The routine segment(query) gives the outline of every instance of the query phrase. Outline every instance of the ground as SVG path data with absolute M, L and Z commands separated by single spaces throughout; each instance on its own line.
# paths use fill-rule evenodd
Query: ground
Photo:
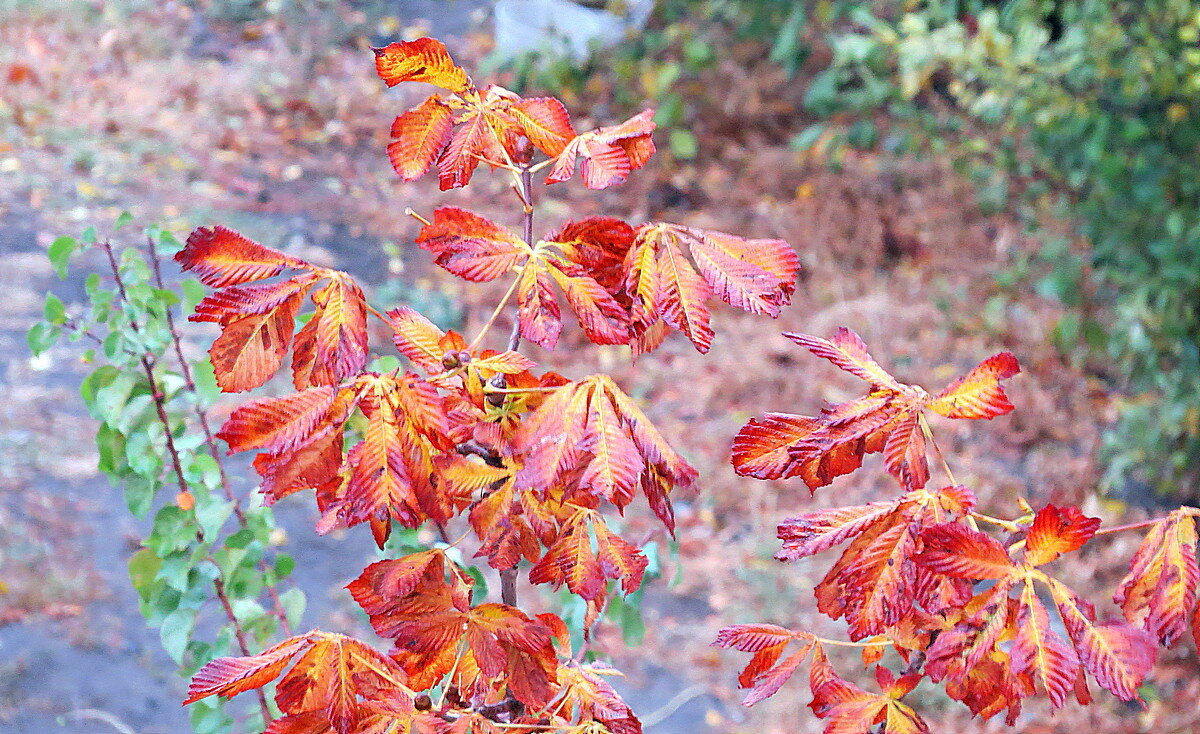
M 180 236 L 199 224 L 225 223 L 260 241 L 360 275 L 378 298 L 431 293 L 478 325 L 498 291 L 460 285 L 427 268 L 412 241 L 419 225 L 403 211 L 427 212 L 440 203 L 463 204 L 503 221 L 517 221 L 505 177 L 483 173 L 470 191 L 440 193 L 431 181 L 401 184 L 382 155 L 391 118 L 418 99 L 419 89 L 386 91 L 375 76 L 366 39 L 337 36 L 360 19 L 334 17 L 306 34 L 278 24 L 207 24 L 179 3 L 0 3 L 0 142 L 0 267 L 7 276 L 0 320 L 0 731 L 175 732 L 186 728 L 181 681 L 140 617 L 124 566 L 145 528 L 127 514 L 119 491 L 96 473 L 91 423 L 77 400 L 79 354 L 64 346 L 35 361 L 24 350 L 24 331 L 37 316 L 46 289 L 78 301 L 81 280 L 57 280 L 43 255 L 50 241 L 129 210 L 140 223 L 160 222 Z M 1106 387 L 1049 345 L 1047 333 L 1061 313 L 1024 284 L 1004 288 L 996 280 L 1035 247 L 1009 217 L 980 215 L 969 187 L 936 162 L 853 154 L 835 172 L 820 154 L 797 155 L 785 141 L 806 123 L 796 104 L 804 80 L 788 82 L 771 70 L 724 69 L 729 86 L 707 89 L 701 158 L 684 164 L 662 154 L 627 185 L 597 195 L 570 184 L 550 191 L 536 212 L 539 231 L 567 218 L 603 213 L 640 221 L 650 217 L 791 242 L 805 267 L 794 304 L 775 322 L 723 308 L 715 313 L 717 340 L 707 356 L 677 338 L 633 365 L 616 349 L 595 349 L 569 337 L 558 352 L 531 355 L 545 365 L 579 377 L 601 367 L 647 405 L 652 417 L 700 471 L 698 489 L 681 502 L 678 557 L 647 596 L 647 640 L 631 651 L 610 631 L 601 645 L 629 675 L 622 687 L 653 733 L 820 731 L 801 681 L 751 711 L 740 707 L 734 681 L 741 657 L 706 646 L 722 625 L 765 620 L 839 637 L 842 626 L 818 616 L 809 591 L 826 559 L 785 566 L 772 560 L 777 522 L 811 508 L 886 497 L 893 487 L 871 459 L 867 470 L 810 496 L 797 481 L 766 482 L 737 478 L 729 467 L 730 438 L 750 417 L 768 411 L 810 412 L 859 388 L 778 335 L 785 330 L 827 335 L 840 325 L 854 328 L 899 378 L 937 388 L 1001 348 L 1017 353 L 1024 370 L 1010 390 L 1018 411 L 994 422 L 942 422 L 935 426 L 957 476 L 998 514 L 1012 513 L 1016 499 L 1081 503 L 1087 512 L 1115 520 L 1124 506 L 1095 499 L 1097 440 L 1112 411 Z M 306 626 L 365 631 L 342 587 L 374 555 L 363 532 L 316 537 L 310 499 L 297 496 L 279 509 L 310 602 Z M 1191 721 L 1169 712 L 1197 690 L 1174 682 L 1190 651 L 1168 652 L 1154 677 L 1156 702 L 1147 714 L 1113 703 L 1055 714 L 1039 702 L 1030 706 L 1021 730 L 1114 732 L 1190 730 Z M 403 16 L 374 30 L 381 35 L 430 24 L 468 64 L 477 58 L 476 27 L 460 3 L 398 4 L 433 12 Z M 1067 570 L 1101 602 L 1118 578 L 1136 539 L 1122 537 Z M 917 696 L 930 717 L 962 731 L 1001 731 L 999 723 L 970 722 L 931 688 Z M 580 128 L 633 112 L 583 100 L 574 115 Z M 254 487 L 244 463 L 232 464 L 243 493 Z M 627 523 L 648 535 L 653 524 L 637 511 Z

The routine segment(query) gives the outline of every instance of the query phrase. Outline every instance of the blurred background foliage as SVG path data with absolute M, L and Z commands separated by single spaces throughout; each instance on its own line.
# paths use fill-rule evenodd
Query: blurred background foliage
M 975 185 L 981 210 L 1012 213 L 1042 245 L 1040 254 L 1013 265 L 1001 278 L 1061 302 L 1068 310 L 1050 332 L 1059 351 L 1121 393 L 1118 418 L 1105 439 L 1103 490 L 1121 497 L 1154 492 L 1193 501 L 1200 496 L 1200 167 L 1200 4 L 1189 0 L 932 0 L 899 2 L 748 0 L 660 0 L 648 28 L 588 65 L 528 56 L 512 64 L 518 86 L 574 90 L 578 95 L 610 87 L 615 104 L 630 107 L 642 98 L 655 100 L 670 153 L 678 160 L 701 154 L 696 131 L 705 124 L 698 90 L 727 54 L 765 59 L 789 76 L 803 76 L 792 124 L 791 145 L 800 152 L 820 148 L 833 166 L 846 149 L 946 158 Z M 611 87 L 596 79 L 603 69 L 616 78 Z

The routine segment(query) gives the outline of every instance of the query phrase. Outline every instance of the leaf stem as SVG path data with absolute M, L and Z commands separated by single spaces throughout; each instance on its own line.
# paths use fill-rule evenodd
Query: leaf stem
M 420 222 L 425 226 L 430 226 L 433 224 L 431 222 L 410 208 L 406 208 L 404 213 L 409 216 L 412 217 Z
M 469 345 L 467 351 L 472 352 L 476 349 L 481 341 L 488 331 L 494 324 L 516 291 L 525 273 L 525 269 L 532 260 L 532 254 L 529 261 L 528 259 L 521 270 L 497 305 L 488 319 Z
M 1111 534 L 1131 530 L 1141 529 L 1155 525 L 1166 518 L 1153 518 L 1153 519 L 1130 523 L 1106 528 L 1102 528 L 1096 531 L 1095 535 Z
M 1011 532 L 1019 532 L 1021 528 L 1019 524 L 1013 521 L 993 517 L 980 513 L 972 512 L 968 515 L 973 519 L 995 525 L 1003 528 Z
M 829 645 L 847 647 L 857 647 L 855 648 L 886 646 L 890 642 L 854 642 L 830 639 L 821 637 L 814 635 L 805 635 L 810 639 L 823 645 Z
M 957 486 L 958 483 L 941 450 L 934 436 L 924 413 L 919 413 L 919 419 L 920 425 L 925 436 L 928 441 L 933 448 L 936 455 L 943 470 L 952 486 Z
M 560 387 L 552 386 L 533 387 L 523 388 L 501 388 L 486 384 L 483 387 L 485 393 L 494 394 L 517 394 L 540 393 L 548 393 L 557 391 Z

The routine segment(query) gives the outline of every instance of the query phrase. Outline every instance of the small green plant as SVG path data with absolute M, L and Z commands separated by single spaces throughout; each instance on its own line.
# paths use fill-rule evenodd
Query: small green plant
M 274 516 L 257 493 L 239 497 L 223 467 L 221 448 L 213 433 L 209 410 L 220 395 L 208 359 L 189 359 L 178 325 L 202 297 L 203 287 L 192 278 L 170 289 L 162 275 L 162 261 L 181 247 L 171 234 L 154 226 L 146 228 L 142 245 L 121 247 L 112 241 L 138 237 L 129 231 L 130 217 L 124 214 L 115 224 L 113 237 L 100 239 L 91 227 L 78 238 L 61 236 L 50 245 L 48 255 L 60 278 L 72 276 L 72 257 L 87 252 L 101 257 L 107 277 L 96 271 L 85 276 L 86 302 L 74 313 L 54 294 L 46 294 L 43 320 L 29 329 L 28 342 L 33 355 L 42 355 L 63 339 L 85 345 L 84 360 L 93 367 L 80 386 L 83 401 L 98 424 L 96 439 L 100 470 L 122 489 L 130 512 L 139 519 L 153 517 L 149 532 L 129 561 L 129 575 L 148 623 L 159 630 L 163 647 L 187 676 L 214 658 L 229 654 L 251 654 L 282 630 L 285 634 L 299 621 L 306 603 L 302 591 L 286 583 L 294 568 L 294 559 L 276 549 Z M 198 734 L 227 731 L 234 720 L 215 699 L 191 709 L 192 726 Z M 271 718 L 263 697 L 247 725 L 250 729 Z

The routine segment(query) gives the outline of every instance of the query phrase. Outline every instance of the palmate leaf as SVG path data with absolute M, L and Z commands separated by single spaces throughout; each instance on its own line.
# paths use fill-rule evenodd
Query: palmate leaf
M 600 663 L 581 664 L 574 661 L 567 661 L 559 664 L 557 675 L 559 686 L 554 699 L 546 708 L 567 718 L 581 722 L 592 721 L 599 722 L 611 734 L 641 734 L 642 726 L 632 710 L 610 685 L 601 676 L 618 675 L 617 671 Z
M 482 217 L 454 207 L 442 207 L 435 211 L 433 222 L 423 228 L 417 239 L 419 245 L 435 254 L 435 262 L 452 273 L 474 282 L 490 281 L 514 270 L 520 272 L 517 294 L 521 333 L 527 339 L 547 348 L 555 346 L 562 326 L 560 310 L 553 286 L 557 284 L 576 314 L 585 333 L 593 342 L 601 344 L 621 344 L 627 341 L 626 312 L 609 292 L 589 275 L 588 271 L 554 250 L 560 243 L 543 241 L 532 247 L 503 227 Z M 578 249 L 580 242 L 576 235 L 568 245 Z
M 893 501 L 813 512 L 781 523 L 778 534 L 784 545 L 775 558 L 787 561 L 797 560 L 849 541 L 839 560 L 814 589 L 820 610 L 835 619 L 846 617 L 851 639 L 858 640 L 888 632 L 919 613 L 937 614 L 946 599 L 964 601 L 969 597 L 968 585 L 929 577 L 938 571 L 917 563 L 929 528 L 953 517 L 962 517 L 974 504 L 973 495 L 963 487 L 949 487 L 937 492 L 909 493 Z M 944 523 L 950 527 L 959 527 L 958 523 Z
M 1200 568 L 1197 564 L 1196 508 L 1182 507 L 1153 525 L 1134 554 L 1129 571 L 1114 595 L 1114 601 L 1121 607 L 1126 619 L 1151 633 L 1165 646 L 1170 646 L 1188 629 L 1189 621 L 1197 616 L 1197 587 L 1200 582 Z M 1197 638 L 1200 645 L 1200 633 Z
M 859 468 L 866 453 L 883 452 L 886 469 L 910 491 L 923 487 L 929 478 L 923 411 L 927 408 L 951 418 L 993 418 L 1013 410 L 999 381 L 1020 372 L 1016 359 L 1008 352 L 993 356 L 933 398 L 920 387 L 900 383 L 871 358 L 858 334 L 841 327 L 830 340 L 791 332 L 784 336 L 870 384 L 870 391 L 865 397 L 826 406 L 818 417 L 773 413 L 751 421 L 734 437 L 733 464 L 738 474 L 766 479 L 800 476 L 811 491 Z
M 663 223 L 651 223 L 638 227 L 623 266 L 625 272 L 624 291 L 632 303 L 630 313 L 630 330 L 636 352 L 654 349 L 654 327 L 661 320 L 684 333 L 700 352 L 708 352 L 713 336 L 707 302 L 713 294 L 730 304 L 754 313 L 777 317 L 781 307 L 790 302 L 799 268 L 798 258 L 789 245 L 781 240 L 748 240 L 722 233 Z M 686 258 L 684 248 L 691 252 L 695 267 Z
M 392 519 L 414 528 L 428 517 L 447 519 L 433 487 L 433 453 L 453 448 L 442 403 L 434 386 L 411 373 L 395 374 L 364 373 L 348 384 L 310 388 L 287 397 L 255 399 L 235 409 L 217 435 L 229 444 L 231 452 L 261 450 L 253 465 L 263 478 L 262 490 L 270 503 L 296 491 L 313 488 L 318 490 L 318 502 L 324 516 L 317 529 L 325 533 L 337 526 Z M 342 448 L 346 421 L 355 409 L 361 411 L 368 424 L 363 439 L 344 454 Z
M 441 563 L 421 571 L 423 560 L 410 557 L 374 564 L 349 586 L 353 596 L 368 615 L 373 627 L 382 636 L 396 641 L 393 656 L 411 677 L 409 683 L 415 690 L 429 689 L 454 669 L 462 695 L 486 698 L 489 692 L 506 689 L 527 706 L 538 707 L 550 701 L 556 681 L 557 658 L 553 648 L 551 629 L 542 620 L 529 617 L 519 610 L 502 604 L 490 603 L 472 607 L 462 589 L 469 588 L 469 578 L 455 568 L 448 581 L 442 574 Z
M 585 187 L 592 189 L 601 189 L 624 182 L 631 171 L 642 167 L 655 152 L 652 134 L 656 126 L 653 120 L 654 110 L 647 109 L 624 122 L 610 127 L 604 127 L 575 136 L 557 154 L 557 160 L 551 172 L 545 179 L 546 184 L 565 181 L 573 177 L 578 162 Z
M 963 619 L 941 634 L 929 650 L 927 671 L 935 681 L 947 680 L 947 691 L 987 718 L 1007 707 L 1012 721 L 1022 697 L 1033 694 L 1036 685 L 1044 689 L 1055 707 L 1063 705 L 1072 692 L 1082 704 L 1090 700 L 1083 671 L 1090 672 L 1101 686 L 1124 700 L 1132 700 L 1155 659 L 1153 636 L 1122 621 L 1097 624 L 1094 609 L 1059 581 L 1035 568 L 1084 545 L 1095 533 L 1100 521 L 1084 516 L 1077 508 L 1048 505 L 1037 513 L 1025 539 L 1022 563 L 1014 562 L 1004 547 L 987 535 L 953 522 L 931 526 L 923 532 L 924 550 L 916 559 L 919 564 L 940 574 L 971 581 L 992 580 L 996 583 L 963 606 Z M 1069 637 L 1069 643 L 1054 631 L 1047 608 L 1037 594 L 1037 583 L 1047 586 Z M 1016 598 L 1008 596 L 1013 589 L 1020 590 Z M 1010 649 L 1000 646 L 1011 639 Z
M 360 372 L 367 357 L 366 302 L 361 290 L 347 274 L 318 267 L 253 242 L 231 230 L 219 226 L 211 229 L 199 228 L 189 236 L 186 247 L 174 256 L 184 269 L 195 273 L 207 284 L 221 289 L 201 300 L 190 320 L 220 324 L 222 330 L 209 352 L 219 387 L 226 392 L 245 391 L 259 386 L 278 370 L 292 345 L 296 318 L 304 298 L 311 291 L 315 309 L 309 322 L 296 334 L 292 379 L 297 388 L 336 384 Z M 280 274 L 289 269 L 304 271 L 284 281 L 258 284 L 249 283 Z M 326 284 L 313 291 L 313 287 L 323 280 Z
M 738 677 L 740 687 L 752 689 L 743 701 L 743 705 L 751 706 L 776 693 L 789 678 L 816 644 L 813 636 L 770 624 L 750 624 L 725 627 L 719 631 L 713 646 L 753 653 L 752 657 Z M 800 648 L 781 662 L 779 660 L 787 646 L 793 642 L 801 642 Z
M 814 700 L 808 705 L 818 717 L 826 720 L 825 734 L 868 734 L 875 725 L 883 724 L 882 731 L 888 734 L 928 734 L 929 729 L 922 719 L 908 706 L 899 701 L 921 681 L 921 673 L 911 673 L 898 678 L 886 668 L 877 667 L 874 673 L 882 694 L 872 694 L 843 679 L 832 669 L 822 649 L 818 647 L 815 652 L 810 674 L 810 685 Z
M 1055 603 L 1083 667 L 1095 678 L 1099 685 L 1123 700 L 1140 700 L 1137 690 L 1154 664 L 1157 652 L 1154 636 L 1142 629 L 1134 627 L 1123 621 L 1096 624 L 1092 608 L 1061 583 L 1051 578 L 1049 585 Z
M 185 705 L 212 695 L 230 696 L 266 685 L 279 676 L 292 660 L 295 666 L 279 681 L 274 698 L 285 716 L 275 731 L 310 731 L 315 729 L 295 729 L 297 719 L 311 726 L 326 725 L 337 734 L 353 734 L 372 713 L 371 700 L 385 700 L 394 719 L 401 722 L 415 714 L 412 691 L 405 685 L 408 676 L 395 662 L 359 641 L 342 635 L 313 630 L 307 634 L 289 639 L 255 656 L 236 658 L 219 658 L 208 663 L 193 676 Z
M 565 525 L 556 541 L 550 546 L 545 554 L 530 570 L 529 579 L 533 584 L 550 583 L 557 588 L 565 584 L 574 593 L 589 601 L 595 602 L 606 596 L 606 580 L 620 580 L 622 593 L 629 594 L 640 587 L 648 560 L 641 551 L 610 530 L 599 515 L 593 512 L 581 512 Z
M 606 500 L 623 509 L 641 488 L 652 508 L 668 528 L 674 528 L 667 494 L 672 486 L 688 487 L 696 477 L 696 471 L 672 449 L 631 399 L 606 375 L 595 375 L 558 388 L 541 406 L 523 421 L 514 438 L 515 447 L 524 457 L 524 464 L 514 480 L 518 488 L 564 487 L 564 501 L 580 496 Z

